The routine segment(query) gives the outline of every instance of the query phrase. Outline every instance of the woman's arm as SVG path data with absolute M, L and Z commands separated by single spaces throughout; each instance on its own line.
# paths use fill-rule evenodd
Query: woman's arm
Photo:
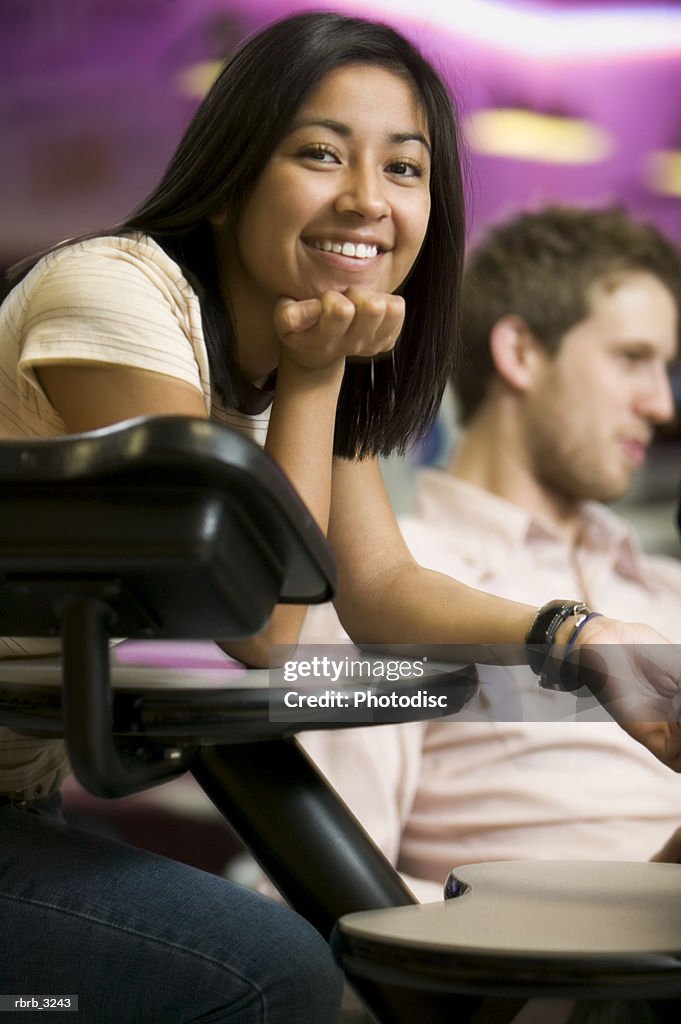
M 338 382 L 333 368 L 318 368 L 308 373 L 299 364 L 289 368 L 282 360 L 283 386 L 276 399 L 268 446 L 311 507 L 323 530 L 327 516 L 329 539 L 339 561 L 340 583 L 336 604 L 343 625 L 356 643 L 383 645 L 405 643 L 447 645 L 441 659 L 465 662 L 520 658 L 536 608 L 487 595 L 415 564 L 402 539 L 375 460 L 356 462 L 331 459 L 332 426 Z M 674 770 L 681 771 L 681 728 L 677 722 L 681 661 L 679 650 L 649 628 L 598 617 L 581 632 L 575 653 L 599 698 L 625 729 Z M 68 363 L 42 366 L 36 371 L 41 385 L 70 432 L 88 431 L 140 415 L 182 415 L 207 417 L 202 394 L 189 384 L 158 373 L 108 365 Z M 280 605 L 260 636 L 224 645 L 229 654 L 248 664 L 269 665 L 271 644 L 295 644 L 305 608 Z M 571 627 L 567 622 L 556 635 L 557 648 L 567 642 Z
M 190 384 L 159 373 L 109 364 L 82 364 L 70 363 L 42 365 L 36 371 L 40 385 L 70 433 L 92 431 L 133 417 L 160 415 L 183 415 L 203 418 L 207 416 L 203 395 Z M 280 463 L 294 483 L 299 480 L 299 487 L 322 529 L 326 531 L 330 489 L 330 467 L 328 474 L 329 482 L 325 483 L 324 466 L 332 463 L 333 424 L 342 368 L 334 367 L 328 373 L 291 369 L 284 361 L 279 374 L 281 387 L 277 392 L 266 448 Z M 271 645 L 295 644 L 306 610 L 304 606 L 279 605 L 265 629 L 258 635 L 247 639 L 220 644 L 231 656 L 250 665 L 269 666 Z M 309 438 L 305 444 L 299 438 Z
M 63 421 L 68 433 L 87 432 L 140 416 L 167 415 L 182 415 L 207 418 L 204 397 L 197 388 L 181 380 L 155 372 L 107 364 L 81 364 L 69 362 L 36 367 L 35 372 L 40 384 L 52 405 Z
M 347 294 L 327 293 L 320 299 L 300 303 L 282 299 L 276 310 L 276 327 L 281 342 L 276 392 L 265 447 L 287 475 L 325 534 L 328 526 L 331 489 L 333 439 L 337 403 L 347 355 L 371 356 L 391 347 L 400 330 L 404 313 L 404 301 L 397 296 L 376 294 L 360 289 L 350 289 Z M 198 387 L 160 372 L 119 365 L 71 360 L 35 363 L 34 370 L 40 385 L 69 433 L 89 431 L 139 416 L 168 415 L 207 416 L 205 398 Z M 224 645 L 229 654 L 251 665 L 269 666 L 272 645 L 295 645 L 306 609 L 301 606 L 279 605 L 265 629 L 255 637 Z
M 70 433 L 90 431 L 138 416 L 179 415 L 207 418 L 205 403 L 202 394 L 190 384 L 159 373 L 113 365 L 63 363 L 40 366 L 36 372 L 40 385 Z M 247 664 L 268 664 L 262 649 L 269 650 L 271 628 L 269 624 L 262 635 L 242 641 L 227 642 L 220 645 L 233 657 Z
M 334 475 L 329 537 L 339 561 L 340 588 L 335 602 L 342 624 L 354 641 L 360 645 L 429 644 L 440 645 L 440 659 L 459 662 L 524 661 L 525 638 L 535 616 L 536 608 L 488 595 L 437 573 L 423 569 L 413 561 L 400 534 L 375 461 L 351 462 L 337 460 Z M 579 664 L 579 683 L 590 687 L 615 720 L 668 766 L 681 772 L 681 727 L 678 722 L 681 687 L 681 651 L 649 627 L 597 617 L 583 627 L 571 656 Z M 555 642 L 556 658 L 560 658 L 570 639 L 576 620 L 567 620 L 557 632 Z
M 331 491 L 331 469 L 333 458 L 333 428 L 344 363 L 343 359 L 321 369 L 306 369 L 289 360 L 284 352 L 279 364 L 276 389 L 269 424 L 265 449 L 277 462 L 294 486 L 323 533 L 327 534 Z M 232 656 L 250 665 L 267 667 L 274 662 L 283 662 L 296 645 L 308 606 L 280 604 L 275 608 L 268 624 L 261 633 L 246 640 L 223 645 Z
M 297 302 L 287 299 L 280 300 L 275 311 L 275 324 L 280 343 L 276 390 L 271 412 L 265 449 L 277 462 L 295 488 L 324 534 L 328 532 L 332 496 L 333 448 L 337 405 L 347 356 L 370 358 L 391 348 L 400 331 L 404 315 L 404 302 L 399 296 L 380 294 L 352 287 L 346 293 L 326 292 L 321 298 Z M 267 627 L 256 637 L 229 646 L 229 653 L 249 664 L 267 666 L 274 661 L 283 661 L 296 644 L 307 609 L 300 605 L 278 605 Z
M 520 649 L 536 612 L 534 607 L 498 598 L 469 587 L 449 577 L 423 568 L 414 561 L 403 539 L 387 496 L 376 459 L 353 462 L 339 459 L 335 461 L 329 538 L 339 563 L 340 586 L 335 604 L 344 627 L 355 642 L 362 644 L 411 643 L 443 645 L 461 645 L 460 656 L 450 660 L 471 661 L 487 660 L 484 644 L 514 645 Z

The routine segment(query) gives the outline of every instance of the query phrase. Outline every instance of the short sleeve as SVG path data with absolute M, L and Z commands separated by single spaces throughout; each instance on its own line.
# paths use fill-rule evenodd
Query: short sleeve
M 20 377 L 33 388 L 40 390 L 34 371 L 37 365 L 69 362 L 106 363 L 157 372 L 185 381 L 202 392 L 209 409 L 210 381 L 198 299 L 177 266 L 151 238 L 112 238 L 91 239 L 53 252 L 42 260 L 26 280 L 27 287 L 19 361 Z

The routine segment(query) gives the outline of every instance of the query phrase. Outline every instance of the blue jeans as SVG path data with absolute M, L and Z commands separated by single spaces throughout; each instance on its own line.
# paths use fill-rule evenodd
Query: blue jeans
M 245 888 L 199 870 L 69 826 L 54 807 L 41 811 L 0 805 L 0 995 L 78 995 L 79 1012 L 56 1017 L 66 1024 L 291 1024 L 330 1024 L 338 1019 L 343 979 L 327 944 L 311 926 L 291 910 Z M 1 1024 L 21 1019 L 26 1024 L 55 1020 L 54 1012 L 0 1013 Z

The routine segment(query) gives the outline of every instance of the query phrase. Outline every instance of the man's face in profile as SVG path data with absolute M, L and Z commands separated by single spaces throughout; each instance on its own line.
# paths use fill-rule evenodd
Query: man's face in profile
M 655 425 L 672 420 L 674 407 L 667 367 L 676 354 L 678 310 L 670 291 L 655 277 L 647 272 L 632 271 L 595 283 L 590 292 L 589 315 L 564 334 L 557 355 L 542 354 L 541 364 L 528 394 L 525 409 L 526 441 L 533 471 L 542 484 L 572 500 L 594 499 L 609 502 L 619 499 L 629 488 L 635 472 L 644 463 Z

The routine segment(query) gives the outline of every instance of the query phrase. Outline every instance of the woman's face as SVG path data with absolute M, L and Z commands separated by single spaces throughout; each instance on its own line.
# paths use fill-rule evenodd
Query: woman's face
M 379 67 L 350 64 L 329 73 L 303 103 L 287 132 L 266 165 L 234 226 L 227 221 L 216 228 L 221 275 L 237 308 L 245 303 L 270 306 L 282 296 L 298 299 L 317 297 L 329 290 L 344 292 L 352 285 L 386 293 L 394 292 L 406 278 L 419 252 L 426 233 L 430 209 L 430 146 L 425 115 L 414 88 L 404 79 Z

